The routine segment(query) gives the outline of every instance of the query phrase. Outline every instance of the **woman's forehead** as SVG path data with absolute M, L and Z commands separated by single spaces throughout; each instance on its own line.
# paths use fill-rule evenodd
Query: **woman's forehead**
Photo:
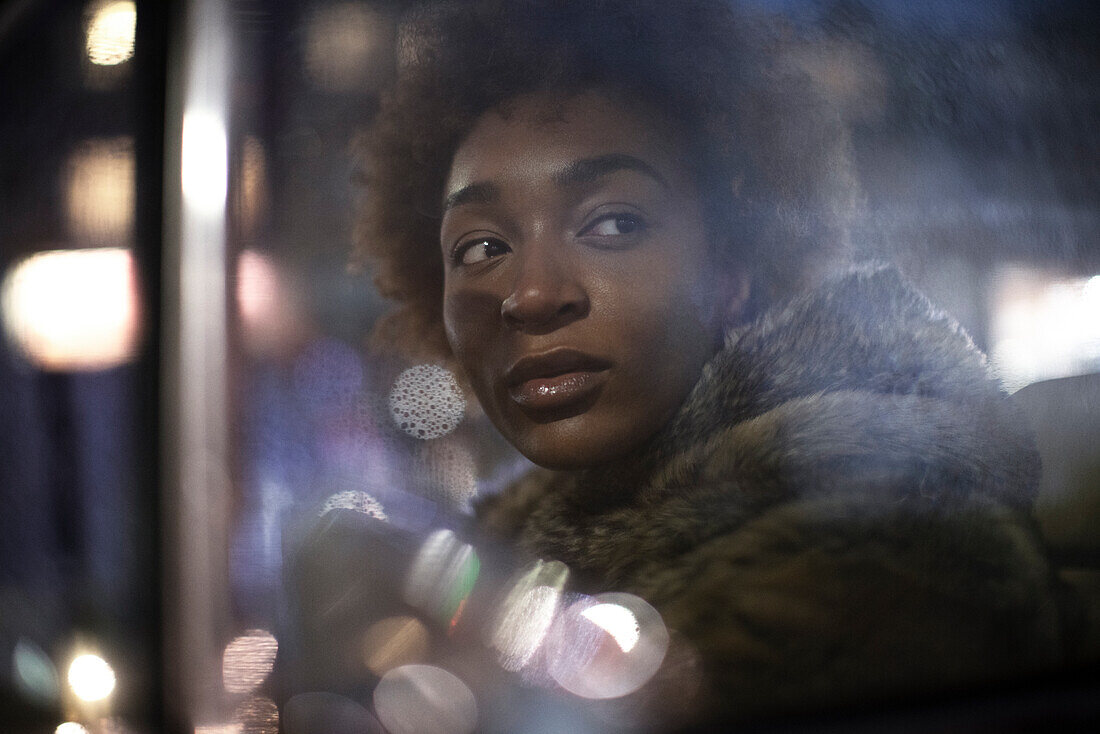
M 550 93 L 525 95 L 482 115 L 455 152 L 444 195 L 449 196 L 459 189 L 483 182 L 505 180 L 515 177 L 557 180 L 581 161 L 614 158 L 641 172 L 655 174 L 658 179 L 676 183 L 682 176 L 679 138 L 669 133 L 669 127 L 642 106 L 625 103 L 598 92 L 586 92 L 569 96 Z

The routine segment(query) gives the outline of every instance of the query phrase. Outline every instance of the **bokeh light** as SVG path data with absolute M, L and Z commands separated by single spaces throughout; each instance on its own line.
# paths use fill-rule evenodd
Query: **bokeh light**
M 54 734 L 89 734 L 89 730 L 78 722 L 68 721 L 56 726 Z
M 86 41 L 85 46 L 88 58 L 94 65 L 111 66 L 120 64 L 130 59 L 134 52 L 136 23 L 136 8 L 134 2 L 127 0 L 107 0 L 95 3 L 89 9 L 89 18 L 86 29 Z
M 234 721 L 238 723 L 240 734 L 279 734 L 279 713 L 277 705 L 271 699 L 261 696 L 257 696 L 248 699 L 238 706 L 234 713 Z
M 273 667 L 278 648 L 278 642 L 272 634 L 264 630 L 255 629 L 233 639 L 226 647 L 223 654 L 222 671 L 224 688 L 231 693 L 245 693 L 253 691 L 261 685 L 270 673 Z
M 113 692 L 116 684 L 116 676 L 110 665 L 100 656 L 90 653 L 86 653 L 76 657 L 69 666 L 67 678 L 72 691 L 79 699 L 90 702 L 103 700 Z
M 419 663 L 425 659 L 429 651 L 429 632 L 422 622 L 412 617 L 402 616 L 383 619 L 369 627 L 363 638 L 363 655 L 366 666 L 375 674 L 381 676 L 390 670 L 405 665 Z
M 14 646 L 12 656 L 12 676 L 18 689 L 26 696 L 41 703 L 49 703 L 55 701 L 59 694 L 58 678 L 56 669 L 47 654 L 35 643 L 25 638 L 20 638 Z
M 371 65 L 381 47 L 379 34 L 384 26 L 383 19 L 363 2 L 345 2 L 321 6 L 315 9 L 307 22 L 304 54 L 306 71 L 309 77 L 318 87 L 330 91 L 348 91 L 363 87 L 371 78 Z
M 550 673 L 562 688 L 580 697 L 591 699 L 608 699 L 621 697 L 637 691 L 654 676 L 663 662 L 669 646 L 669 633 L 658 612 L 640 597 L 623 593 L 606 593 L 575 602 L 560 615 L 548 642 Z
M 389 396 L 391 415 L 396 424 L 408 434 L 416 438 L 427 440 L 441 437 L 453 431 L 462 419 L 466 408 L 466 401 L 453 374 L 442 367 L 430 364 L 422 364 L 404 370 L 395 381 Z
M 93 370 L 114 367 L 129 361 L 135 354 L 139 339 L 139 315 L 134 268 L 130 251 L 118 248 L 51 251 L 35 254 L 16 264 L 0 284 L 0 312 L 8 336 L 29 360 L 47 370 Z
M 270 255 L 254 250 L 243 250 L 237 259 L 235 296 L 240 319 L 243 346 L 250 355 L 266 358 L 290 353 L 303 338 L 306 331 L 299 293 L 289 278 L 285 277 L 282 269 Z
M 391 734 L 468 734 L 476 729 L 478 717 L 477 704 L 473 693 L 463 681 L 448 671 L 429 665 L 407 665 L 392 670 L 383 677 L 375 689 L 373 697 L 378 718 Z
M 545 562 L 540 560 L 536 562 L 514 582 L 500 606 L 493 625 L 490 643 L 497 652 L 501 666 L 510 671 L 519 671 L 529 662 L 541 644 L 552 624 L 569 572 L 565 564 L 555 561 Z
M 456 624 L 463 610 L 465 602 L 472 590 L 480 573 L 480 561 L 472 546 L 463 542 L 450 530 L 440 528 L 429 535 L 419 549 L 406 579 L 404 590 L 404 598 L 407 603 L 443 623 Z
M 68 160 L 65 177 L 65 201 L 68 226 L 72 237 L 84 243 L 111 246 L 127 244 L 131 238 L 135 201 L 135 162 L 132 138 L 125 136 L 109 139 L 93 139 L 84 141 L 73 151 Z

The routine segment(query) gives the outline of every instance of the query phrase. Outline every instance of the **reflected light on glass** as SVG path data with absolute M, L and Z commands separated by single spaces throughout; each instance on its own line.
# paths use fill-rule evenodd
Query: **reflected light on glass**
M 579 601 L 563 612 L 548 643 L 551 675 L 561 687 L 577 696 L 590 699 L 607 699 L 618 698 L 635 692 L 655 675 L 665 658 L 669 644 L 669 634 L 658 612 L 648 603 L 636 596 L 623 593 L 607 593 Z
M 115 673 L 107 662 L 100 656 L 89 653 L 77 656 L 70 665 L 67 678 L 72 691 L 79 699 L 90 702 L 102 700 L 108 697 L 114 690 L 116 683 Z
M 391 416 L 398 427 L 411 436 L 424 440 L 435 439 L 452 432 L 463 418 L 466 406 L 465 398 L 453 374 L 439 365 L 421 364 L 404 370 L 396 379 L 389 395 Z
M 135 163 L 132 138 L 120 137 L 113 139 L 88 140 L 82 143 L 70 156 L 67 166 L 65 194 L 66 211 L 69 230 L 73 237 L 89 243 L 115 245 L 128 243 L 131 234 L 134 212 L 135 186 Z
M 59 693 L 57 672 L 51 660 L 39 646 L 27 639 L 21 637 L 13 647 L 12 662 L 13 678 L 19 690 L 29 698 L 45 703 L 55 701 Z
M 245 693 L 253 691 L 261 685 L 270 673 L 273 667 L 278 648 L 277 640 L 271 633 L 263 630 L 251 630 L 229 642 L 224 651 L 222 667 L 223 683 L 227 693 Z
M 242 734 L 242 725 L 239 723 L 233 723 L 231 724 L 224 724 L 202 725 L 196 726 L 194 730 L 194 734 Z
M 331 91 L 349 91 L 362 85 L 368 80 L 372 53 L 379 44 L 378 33 L 382 20 L 365 3 L 345 2 L 317 8 L 306 23 L 305 64 L 307 75 L 318 87 Z
M 551 627 L 569 572 L 565 565 L 556 561 L 546 562 L 537 560 L 513 585 L 499 608 L 491 633 L 491 646 L 497 651 L 499 661 L 504 668 L 511 671 L 519 671 L 531 660 Z
M 461 616 L 465 603 L 480 574 L 480 561 L 472 546 L 459 540 L 451 530 L 441 529 L 431 533 L 419 549 L 406 579 L 403 593 L 406 602 L 441 622 L 454 626 Z
M 29 360 L 46 370 L 91 370 L 112 368 L 128 361 L 135 355 L 139 338 L 139 316 L 133 262 L 129 251 L 117 248 L 51 251 L 33 255 L 15 265 L 0 284 L 0 311 L 7 334 Z
M 429 634 L 427 628 L 418 619 L 403 616 L 384 619 L 372 625 L 363 636 L 363 652 L 365 665 L 375 674 L 381 676 L 390 670 L 405 665 L 419 663 L 427 657 L 429 650 Z
M 373 697 L 378 718 L 391 734 L 468 734 L 476 729 L 478 716 L 476 700 L 471 690 L 458 677 L 443 669 L 427 665 L 407 665 L 392 670 L 383 677 L 375 689 Z
M 183 120 L 181 174 L 182 189 L 185 204 L 206 215 L 220 215 L 224 210 L 226 198 L 228 175 L 227 140 L 224 123 L 216 113 L 199 110 L 185 112 Z
M 108 1 L 95 3 L 90 9 L 90 18 L 87 25 L 85 47 L 89 59 L 94 65 L 111 66 L 120 64 L 130 59 L 134 52 L 136 21 L 136 10 L 135 3 L 127 0 Z
M 1100 275 L 1089 278 L 1066 278 L 1023 267 L 1013 267 L 1004 269 L 996 278 L 992 296 L 991 342 L 990 359 L 1006 388 L 1011 391 L 1041 380 L 1073 376 L 1100 370 Z
M 279 713 L 277 705 L 269 698 L 258 696 L 249 699 L 238 706 L 234 713 L 234 720 L 240 725 L 240 734 L 279 734 Z
M 89 730 L 78 722 L 68 721 L 56 726 L 54 734 L 89 734 Z

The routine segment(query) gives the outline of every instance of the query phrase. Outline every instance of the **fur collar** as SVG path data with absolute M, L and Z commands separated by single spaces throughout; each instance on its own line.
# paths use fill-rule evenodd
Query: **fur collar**
M 892 268 L 875 265 L 850 271 L 732 331 L 673 420 L 646 444 L 614 464 L 573 474 L 538 470 L 478 508 L 479 520 L 492 533 L 517 543 L 529 556 L 560 559 L 600 588 L 615 587 L 648 560 L 684 551 L 736 527 L 776 503 L 811 497 L 850 499 L 867 508 L 905 502 L 933 513 L 977 504 L 1029 509 L 1038 483 L 1039 462 L 1030 434 L 990 374 L 983 356 L 954 321 L 935 309 Z

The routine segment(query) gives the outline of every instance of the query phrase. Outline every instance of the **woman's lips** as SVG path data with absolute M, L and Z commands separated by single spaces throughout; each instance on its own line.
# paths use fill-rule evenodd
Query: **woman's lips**
M 564 407 L 584 399 L 600 387 L 605 381 L 605 371 L 576 371 L 549 377 L 543 377 L 531 379 L 509 388 L 510 397 L 521 407 L 534 410 L 549 410 Z
M 506 372 L 505 379 L 509 395 L 514 402 L 525 410 L 540 412 L 566 407 L 591 397 L 606 383 L 607 371 L 612 365 L 607 361 L 570 348 L 558 348 L 547 352 L 527 356 L 519 360 Z

